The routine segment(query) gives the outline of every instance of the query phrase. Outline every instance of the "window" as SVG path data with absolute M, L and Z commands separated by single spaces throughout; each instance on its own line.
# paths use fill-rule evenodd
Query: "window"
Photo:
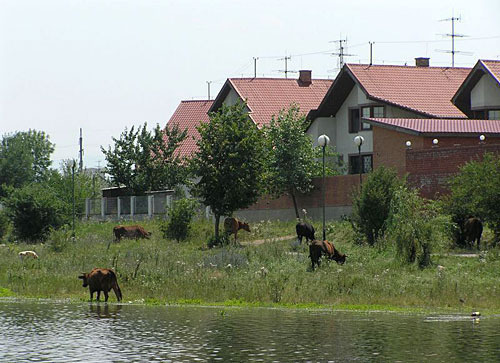
M 384 117 L 384 106 L 363 106 L 361 109 L 362 114 L 362 118 L 380 118 Z M 364 130 L 371 130 L 372 128 L 370 124 L 366 123 L 361 123 L 361 129 Z
M 356 133 L 359 131 L 360 127 L 360 115 L 358 107 L 353 109 L 349 109 L 349 133 Z
M 371 154 L 365 155 L 361 154 L 361 161 L 359 155 L 353 155 L 349 156 L 349 173 L 352 174 L 359 174 L 360 172 L 360 165 L 361 167 L 361 173 L 367 173 L 372 171 L 373 165 L 373 158 Z
M 500 120 L 500 110 L 488 110 L 488 119 L 491 120 Z

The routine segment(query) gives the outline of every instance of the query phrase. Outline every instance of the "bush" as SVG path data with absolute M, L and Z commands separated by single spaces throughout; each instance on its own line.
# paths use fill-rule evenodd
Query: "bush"
M 435 205 L 421 198 L 416 190 L 411 190 L 404 186 L 400 186 L 395 192 L 390 207 L 390 213 L 387 225 L 387 239 L 395 244 L 398 257 L 406 263 L 414 263 L 416 260 L 421 268 L 431 264 L 430 256 L 432 248 L 438 243 L 446 229 L 446 220 L 441 217 Z
M 445 199 L 445 204 L 447 209 L 452 216 L 453 221 L 459 226 L 458 232 L 456 235 L 456 241 L 458 245 L 465 245 L 461 229 L 466 218 L 471 215 L 478 217 L 485 223 L 489 225 L 494 232 L 495 236 L 495 242 L 500 242 L 500 156 L 486 152 L 482 161 L 472 161 L 465 164 L 457 175 L 450 180 L 451 195 Z
M 172 208 L 169 209 L 169 220 L 159 228 L 163 233 L 164 238 L 174 239 L 178 242 L 184 240 L 188 237 L 191 227 L 191 222 L 196 212 L 197 203 L 194 199 L 183 198 L 173 202 Z
M 69 222 L 70 212 L 67 206 L 49 186 L 42 184 L 30 184 L 18 189 L 13 189 L 9 196 L 5 200 L 6 210 L 13 224 L 15 235 L 22 240 L 34 241 L 45 240 L 48 236 L 51 229 L 57 229 Z
M 384 235 L 386 226 L 385 223 L 389 215 L 390 205 L 395 190 L 404 183 L 398 179 L 396 171 L 381 166 L 368 176 L 367 181 L 362 185 L 362 189 L 353 199 L 353 210 L 351 218 L 353 226 L 357 233 L 365 238 L 369 245 L 374 245 L 378 239 Z

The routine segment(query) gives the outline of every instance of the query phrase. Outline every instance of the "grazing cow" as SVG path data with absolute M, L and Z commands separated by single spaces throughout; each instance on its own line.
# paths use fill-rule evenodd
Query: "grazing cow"
M 23 251 L 19 252 L 19 256 L 22 261 L 25 257 L 30 257 L 34 259 L 38 259 L 38 254 L 37 256 L 36 252 L 30 250 L 28 251 Z
M 151 236 L 151 232 L 146 232 L 144 228 L 142 226 L 136 225 L 126 226 L 118 225 L 113 228 L 113 231 L 115 238 L 116 241 L 120 241 L 122 237 L 129 238 L 133 238 L 137 239 L 142 238 L 148 238 Z
M 227 235 L 234 234 L 235 236 L 235 243 L 237 240 L 237 234 L 238 230 L 242 229 L 247 231 L 250 232 L 250 228 L 248 223 L 239 221 L 238 219 L 231 217 L 229 217 L 224 220 L 224 229 Z
M 296 227 L 296 231 L 299 242 L 301 243 L 303 237 L 306 237 L 306 242 L 312 241 L 315 240 L 315 231 L 314 227 L 310 224 L 305 222 L 300 222 L 302 223 L 297 223 Z
M 113 270 L 109 269 L 94 268 L 90 273 L 83 273 L 78 278 L 83 280 L 83 287 L 89 287 L 90 295 L 90 300 L 92 301 L 94 292 L 97 292 L 97 300 L 101 299 L 100 298 L 100 292 L 103 291 L 105 298 L 105 302 L 109 301 L 108 300 L 108 292 L 113 288 L 118 301 L 122 301 L 122 294 L 117 282 L 117 277 Z
M 477 239 L 477 245 L 478 251 L 480 248 L 480 241 L 483 229 L 483 225 L 480 219 L 475 217 L 471 217 L 466 219 L 464 223 L 464 228 L 463 228 L 465 240 L 470 243 L 472 247 Z
M 331 242 L 325 241 L 314 240 L 309 246 L 310 256 L 312 265 L 312 269 L 314 272 L 315 263 L 319 268 L 320 264 L 320 259 L 322 255 L 325 255 L 328 259 L 333 260 L 342 265 L 345 261 L 347 256 L 337 250 Z

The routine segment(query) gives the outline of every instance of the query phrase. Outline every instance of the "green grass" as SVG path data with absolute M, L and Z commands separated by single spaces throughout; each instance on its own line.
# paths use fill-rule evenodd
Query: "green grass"
M 401 311 L 444 311 L 469 312 L 473 310 L 500 311 L 500 287 L 497 282 L 500 269 L 500 249 L 490 249 L 479 258 L 450 257 L 446 240 L 433 256 L 431 267 L 420 269 L 415 265 L 404 265 L 394 258 L 395 254 L 393 247 L 368 247 L 355 244 L 353 233 L 348 223 L 337 222 L 330 225 L 328 239 L 333 240 L 337 248 L 349 256 L 345 265 L 325 261 L 315 272 L 311 271 L 306 244 L 294 248 L 292 240 L 272 241 L 276 237 L 294 234 L 294 222 L 263 222 L 252 225 L 252 233 L 240 232 L 241 241 L 265 239 L 273 242 L 242 247 L 206 248 L 206 242 L 212 231 L 212 224 L 197 222 L 191 238 L 181 243 L 163 239 L 156 220 L 140 223 L 154 233 L 150 240 L 123 240 L 119 243 L 113 242 L 112 223 L 82 223 L 77 226 L 77 238 L 73 241 L 64 232 L 55 232 L 44 245 L 8 244 L 0 249 L 0 297 L 67 299 L 85 301 L 89 299 L 88 289 L 82 288 L 78 275 L 95 267 L 106 267 L 115 269 L 125 302 L 151 304 L 175 304 L 258 307 L 263 306 L 290 308 Z M 36 260 L 20 260 L 16 253 L 27 249 L 35 250 L 40 257 Z M 111 293 L 109 301 L 116 301 Z

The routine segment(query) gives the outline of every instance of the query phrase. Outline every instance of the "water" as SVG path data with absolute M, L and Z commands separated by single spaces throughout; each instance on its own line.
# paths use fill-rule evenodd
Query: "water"
M 4 300 L 0 302 L 0 362 L 91 362 L 172 361 L 228 361 L 245 362 L 249 361 L 282 362 L 305 361 L 378 361 L 382 362 L 393 361 L 415 362 L 430 361 L 442 362 L 459 361 L 500 361 L 500 316 L 484 316 L 477 322 L 468 316 L 450 315 L 407 315 L 391 313 L 365 313 L 258 309 L 121 305 L 98 303 L 69 304 L 62 302 L 13 301 Z

